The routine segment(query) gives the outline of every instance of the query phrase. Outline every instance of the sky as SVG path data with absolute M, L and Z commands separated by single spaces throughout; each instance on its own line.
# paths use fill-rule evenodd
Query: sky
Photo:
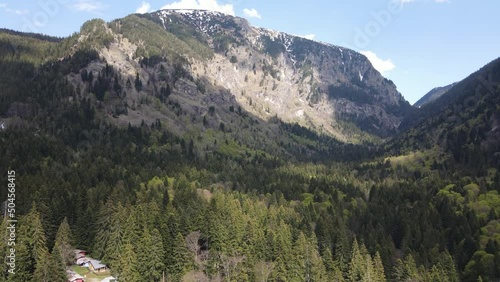
M 338 0 L 323 0 L 295 1 L 273 0 L 123 0 L 0 0 L 0 28 L 7 28 L 21 31 L 41 33 L 54 36 L 67 36 L 79 31 L 80 26 L 88 19 L 99 18 L 109 21 L 134 13 L 144 13 L 167 8 L 200 9 L 214 10 L 248 19 L 252 25 L 282 31 L 316 40 L 350 48 L 367 56 L 375 67 L 387 78 L 392 80 L 406 99 L 412 104 L 434 87 L 444 86 L 463 79 L 486 64 L 500 56 L 500 1 L 496 0 Z

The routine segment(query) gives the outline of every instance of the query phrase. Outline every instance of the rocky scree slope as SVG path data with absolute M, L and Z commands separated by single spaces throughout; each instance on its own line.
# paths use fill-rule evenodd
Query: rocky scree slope
M 150 14 L 129 16 L 109 23 L 106 28 L 111 41 L 99 51 L 107 62 L 130 76 L 137 72 L 141 80 L 149 83 L 156 74 L 148 73 L 139 62 L 145 58 L 157 56 L 172 60 L 182 58 L 179 62 L 197 85 L 189 100 L 206 105 L 201 92 L 207 88 L 223 88 L 231 96 L 225 99 L 233 99 L 245 110 L 265 120 L 277 117 L 286 122 L 299 124 L 320 133 L 324 133 L 346 142 L 374 141 L 396 134 L 407 110 L 411 107 L 397 90 L 395 85 L 374 69 L 366 57 L 349 49 L 319 42 L 280 32 L 251 26 L 245 19 L 229 16 L 221 13 L 197 10 L 161 10 Z M 183 93 L 190 91 L 181 87 L 187 85 L 180 80 L 172 87 Z

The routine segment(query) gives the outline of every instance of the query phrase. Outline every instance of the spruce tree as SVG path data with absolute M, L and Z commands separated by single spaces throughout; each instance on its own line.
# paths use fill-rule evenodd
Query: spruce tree
M 32 257 L 32 253 L 29 251 L 28 246 L 20 233 L 18 238 L 19 242 L 16 246 L 16 267 L 15 274 L 8 274 L 8 281 L 24 282 L 25 281 L 32 281 L 33 275 L 35 268 L 35 263 Z
M 290 277 L 295 280 L 300 281 L 306 281 L 306 273 L 310 265 L 310 258 L 308 254 L 309 253 L 307 240 L 304 234 L 301 231 L 295 243 L 293 253 L 289 260 L 289 267 L 288 269 L 290 273 Z
M 45 269 L 42 264 L 47 261 L 49 255 L 46 243 L 45 233 L 37 207 L 33 205 L 29 213 L 20 219 L 16 248 L 16 258 L 17 262 L 16 264 L 19 268 L 15 276 L 20 277 L 27 278 L 29 282 L 33 274 L 38 271 L 38 277 L 44 277 L 43 273 Z
M 361 253 L 359 245 L 356 239 L 355 239 L 352 246 L 351 260 L 349 265 L 349 269 L 348 276 L 350 281 L 362 281 L 366 270 L 365 265 L 366 263 L 364 258 Z
M 164 269 L 164 262 L 163 264 L 164 257 L 162 239 L 160 234 L 156 228 L 151 234 L 146 227 L 142 236 L 138 246 L 138 268 L 139 272 L 144 279 L 144 281 L 155 281 L 159 280 L 161 276 Z
M 187 273 L 190 269 L 191 264 L 191 260 L 189 252 L 186 246 L 185 240 L 181 233 L 178 233 L 176 237 L 175 243 L 174 245 L 172 254 L 173 258 L 173 263 L 170 267 L 170 274 L 174 281 L 179 281 L 185 273 Z
M 379 252 L 376 252 L 375 256 L 373 259 L 374 272 L 375 274 L 374 278 L 374 282 L 382 282 L 386 281 L 386 278 L 383 264 Z
M 109 235 L 107 244 L 105 246 L 105 250 L 104 254 L 102 258 L 104 262 L 108 264 L 113 270 L 113 267 L 116 271 L 120 272 L 121 263 L 118 263 L 123 245 L 125 229 L 125 217 L 128 213 L 124 207 L 119 204 L 116 210 L 111 217 L 111 222 L 109 227 Z
M 140 282 L 140 275 L 138 271 L 138 262 L 136 254 L 133 248 L 133 245 L 129 242 L 124 243 L 123 248 L 120 254 L 118 264 L 120 265 L 119 270 L 118 277 L 119 281 L 124 282 Z
M 37 264 L 36 269 L 33 275 L 33 280 L 43 282 L 62 282 L 66 281 L 66 267 L 60 259 L 59 254 L 55 253 L 49 254 L 51 253 L 45 252 L 41 256 L 41 261 Z
M 164 214 L 161 219 L 160 232 L 161 236 L 163 240 L 164 256 L 164 263 L 167 270 L 170 274 L 172 265 L 175 263 L 173 256 L 173 249 L 175 245 L 175 240 L 177 236 L 179 229 L 179 222 L 177 210 L 173 207 L 172 202 L 168 203 Z
M 26 224 L 31 226 L 31 234 L 28 234 L 30 241 L 32 245 L 32 249 L 35 260 L 37 264 L 46 258 L 47 253 L 48 255 L 48 250 L 46 244 L 46 237 L 42 222 L 41 217 L 35 205 L 27 216 Z
M 160 233 L 157 229 L 153 229 L 151 233 L 152 241 L 153 242 L 151 254 L 151 264 L 150 262 L 152 278 L 153 277 L 157 277 L 159 280 L 159 278 L 162 274 L 163 273 L 165 268 L 164 261 L 165 256 L 164 252 L 163 241 L 162 237 Z
M 112 225 L 113 221 L 113 217 L 116 212 L 116 208 L 112 201 L 108 200 L 105 205 L 101 205 L 101 207 L 98 213 L 98 217 L 96 221 L 96 226 L 95 226 L 98 231 L 96 235 L 92 253 L 98 258 L 101 258 L 105 260 L 106 251 L 108 248 L 111 232 Z
M 53 251 L 59 258 L 64 265 L 69 265 L 73 264 L 74 260 L 74 249 L 72 245 L 72 235 L 70 227 L 67 218 L 64 218 L 63 222 L 60 225 L 57 232 L 54 246 Z
M 318 243 L 314 233 L 312 233 L 308 241 L 309 247 L 308 259 L 309 263 L 309 268 L 307 272 L 306 278 L 310 277 L 309 281 L 323 281 L 327 280 L 327 275 L 325 266 L 321 256 L 318 249 Z
M 53 250 L 53 252 L 50 256 L 50 260 L 51 264 L 50 269 L 52 278 L 53 279 L 49 281 L 66 281 L 67 277 L 66 268 L 67 270 L 67 264 L 64 263 L 61 259 L 60 253 Z

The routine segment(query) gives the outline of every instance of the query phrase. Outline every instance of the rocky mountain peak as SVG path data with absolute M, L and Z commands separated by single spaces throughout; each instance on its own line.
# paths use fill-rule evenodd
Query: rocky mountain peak
M 247 20 L 217 12 L 197 10 L 161 10 L 151 14 L 167 30 L 171 31 L 179 25 L 210 46 L 215 55 L 207 61 L 194 61 L 196 75 L 203 76 L 228 89 L 245 109 L 264 118 L 268 118 L 276 115 L 286 121 L 298 123 L 333 135 L 346 141 L 357 138 L 366 133 L 373 136 L 386 137 L 396 132 L 406 109 L 410 106 L 397 90 L 394 84 L 380 75 L 365 56 L 350 49 L 316 41 L 274 30 L 250 26 Z

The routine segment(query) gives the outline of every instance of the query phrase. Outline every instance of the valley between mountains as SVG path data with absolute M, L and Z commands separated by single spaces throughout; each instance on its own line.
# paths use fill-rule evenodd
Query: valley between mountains
M 83 250 L 106 266 L 106 275 L 122 281 L 499 281 L 500 269 L 500 59 L 495 59 L 451 86 L 434 89 L 413 107 L 406 101 L 392 81 L 382 76 L 364 55 L 350 49 L 250 25 L 247 20 L 217 12 L 198 10 L 162 10 L 150 13 L 129 15 L 109 22 L 97 19 L 87 21 L 76 34 L 64 38 L 0 29 L 0 171 L 16 171 L 16 274 L 9 273 L 9 265 L 1 264 L 1 281 L 68 281 L 66 269 L 101 277 L 91 269 L 75 266 L 75 249 Z M 9 254 L 8 241 L 0 241 L 0 254 L 5 257 Z M 0 196 L 5 204 L 12 193 L 2 188 Z M 7 214 L 4 210 L 3 229 L 8 227 Z

